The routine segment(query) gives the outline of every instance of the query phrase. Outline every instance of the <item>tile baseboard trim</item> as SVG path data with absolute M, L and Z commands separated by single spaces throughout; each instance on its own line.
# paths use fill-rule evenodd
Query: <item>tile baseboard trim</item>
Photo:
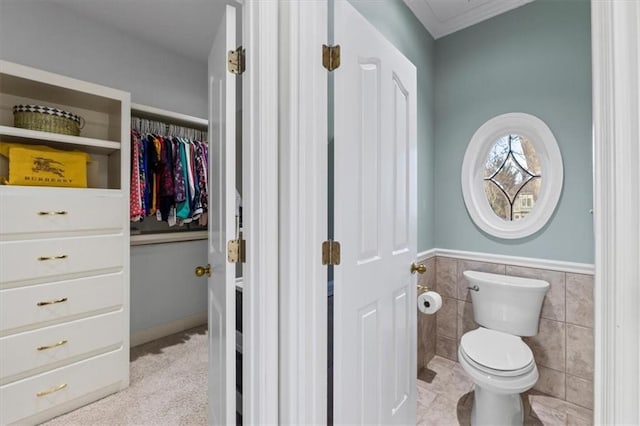
M 466 260 L 501 264 L 539 269 L 551 270 L 572 273 L 590 275 L 594 275 L 595 269 L 593 264 L 578 263 L 535 258 L 521 257 L 514 256 L 456 250 L 434 248 L 417 254 L 417 260 L 425 260 L 435 257 L 445 257 Z
M 131 334 L 130 341 L 130 347 L 134 347 L 148 342 L 193 328 L 207 323 L 208 319 L 208 313 L 204 312 L 164 324 L 136 332 Z

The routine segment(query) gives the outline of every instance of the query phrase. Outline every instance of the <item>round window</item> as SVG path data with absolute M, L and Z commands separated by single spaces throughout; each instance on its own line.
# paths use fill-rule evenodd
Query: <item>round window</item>
M 518 113 L 511 113 L 494 117 L 478 129 L 471 139 L 464 158 L 462 173 L 462 187 L 465 204 L 472 219 L 480 228 L 491 235 L 503 238 L 521 238 L 535 233 L 545 225 L 555 210 L 561 192 L 563 179 L 563 167 L 559 149 L 554 136 L 546 124 L 536 117 L 528 114 Z

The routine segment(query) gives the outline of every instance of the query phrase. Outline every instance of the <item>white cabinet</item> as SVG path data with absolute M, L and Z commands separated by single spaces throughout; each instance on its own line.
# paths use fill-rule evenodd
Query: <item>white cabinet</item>
M 129 153 L 130 95 L 124 92 L 0 60 L 0 141 L 49 146 L 58 149 L 85 151 L 91 155 L 92 161 L 88 166 L 88 188 L 72 188 L 0 186 L 0 408 L 0 424 L 34 424 L 79 407 L 129 386 Z M 18 104 L 34 104 L 56 107 L 82 116 L 87 122 L 79 137 L 23 129 L 13 127 L 12 106 Z M 0 176 L 6 176 L 9 165 L 6 157 L 0 157 Z

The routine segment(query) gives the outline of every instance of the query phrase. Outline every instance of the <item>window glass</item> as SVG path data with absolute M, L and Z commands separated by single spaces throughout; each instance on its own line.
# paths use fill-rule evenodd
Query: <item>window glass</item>
M 516 134 L 508 134 L 498 139 L 491 148 L 484 165 L 484 186 L 487 199 L 492 209 L 496 215 L 505 220 L 518 220 L 527 216 L 534 207 L 539 194 L 542 177 L 540 162 L 533 145 L 526 137 Z

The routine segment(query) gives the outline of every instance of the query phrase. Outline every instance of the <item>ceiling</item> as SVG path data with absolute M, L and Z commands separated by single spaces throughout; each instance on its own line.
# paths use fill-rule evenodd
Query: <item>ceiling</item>
M 495 16 L 533 1 L 534 0 L 403 0 L 433 37 L 437 39 L 460 30 Z
M 103 23 L 108 26 L 131 36 L 159 46 L 201 63 L 205 64 L 227 1 L 213 0 L 48 0 L 56 4 L 69 9 L 80 15 Z M 530 2 L 534 0 L 403 0 L 435 39 L 439 38 Z
M 178 53 L 198 62 L 206 63 L 226 2 L 217 0 L 57 0 L 49 0 L 58 5 L 72 9 L 78 14 L 103 23 L 110 27 L 134 37 Z

